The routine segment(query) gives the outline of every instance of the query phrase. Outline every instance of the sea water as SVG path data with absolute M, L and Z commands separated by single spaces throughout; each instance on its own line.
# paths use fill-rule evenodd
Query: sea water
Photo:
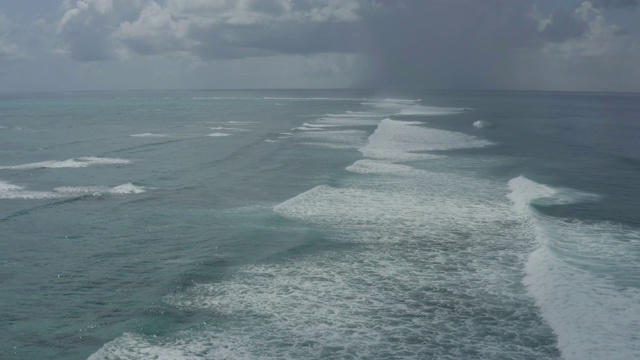
M 5 359 L 505 359 L 640 359 L 640 95 L 624 94 L 420 91 L 388 93 L 372 91 L 198 91 L 0 94 L 0 358 Z

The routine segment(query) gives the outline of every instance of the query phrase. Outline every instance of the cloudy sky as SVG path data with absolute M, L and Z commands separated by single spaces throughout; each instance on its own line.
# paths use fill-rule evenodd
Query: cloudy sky
M 292 88 L 339 88 L 350 87 L 452 89 L 499 89 L 597 91 L 640 91 L 640 0 L 222 0 L 0 0 L 0 91 L 29 91 L 139 89 Z

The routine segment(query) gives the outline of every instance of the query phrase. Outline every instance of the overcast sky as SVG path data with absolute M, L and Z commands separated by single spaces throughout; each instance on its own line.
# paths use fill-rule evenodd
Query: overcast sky
M 249 0 L 0 0 L 0 91 L 32 91 L 134 89 L 290 88 L 339 88 L 350 87 L 452 89 L 494 89 L 640 92 L 640 0 Z

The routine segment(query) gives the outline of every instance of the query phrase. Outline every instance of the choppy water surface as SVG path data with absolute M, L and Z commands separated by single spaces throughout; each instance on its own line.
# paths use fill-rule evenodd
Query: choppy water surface
M 166 359 L 397 358 L 472 359 L 628 359 L 640 357 L 640 212 L 636 206 L 640 197 L 639 95 L 473 92 L 420 92 L 387 94 L 367 91 L 179 91 L 1 95 L 0 105 L 0 359 Z

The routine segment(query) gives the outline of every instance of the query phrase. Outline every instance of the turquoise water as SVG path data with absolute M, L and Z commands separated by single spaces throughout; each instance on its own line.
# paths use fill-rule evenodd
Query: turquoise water
M 328 90 L 324 91 L 215 91 L 101 92 L 0 95 L 0 359 L 203 359 L 270 358 L 625 359 L 640 357 L 640 213 L 636 205 L 640 196 L 639 95 L 493 92 L 381 92 Z

